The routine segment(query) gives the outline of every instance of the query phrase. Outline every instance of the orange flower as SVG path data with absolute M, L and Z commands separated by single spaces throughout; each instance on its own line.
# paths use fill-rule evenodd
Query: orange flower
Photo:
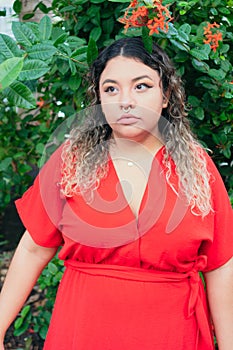
M 158 34 L 159 30 L 160 29 L 167 32 L 168 30 L 168 21 L 169 23 L 172 19 L 170 13 L 166 7 L 162 5 L 159 1 L 154 1 L 154 5 L 157 4 L 157 6 L 155 9 L 154 13 L 156 14 L 154 18 L 148 21 L 147 25 L 148 29 L 150 29 L 149 35 L 153 35 L 151 34 L 156 33 Z
M 133 10 L 131 15 L 129 16 L 128 17 L 128 12 L 127 10 L 123 18 L 119 20 L 120 22 L 125 24 L 125 27 L 123 28 L 127 29 L 130 27 L 140 27 L 146 24 L 148 19 L 148 10 L 145 6 L 141 6 L 134 10 Z
M 169 11 L 166 6 L 162 6 L 162 1 L 158 0 L 153 0 L 152 6 L 148 7 L 141 5 L 140 1 L 136 0 L 133 0 L 130 4 L 125 13 L 123 18 L 120 18 L 119 21 L 126 25 L 123 27 L 127 30 L 130 27 L 138 27 L 147 26 L 150 30 L 149 34 L 158 33 L 159 29 L 166 31 L 168 30 L 168 22 L 172 19 Z
M 211 48 L 215 53 L 216 51 L 216 50 L 219 46 L 219 41 L 223 41 L 222 34 L 219 30 L 214 29 L 220 27 L 220 25 L 215 22 L 213 23 L 208 23 L 206 27 L 204 27 L 204 33 L 205 39 L 202 41 L 206 44 L 209 44 Z
M 39 108 L 43 108 L 43 107 L 45 103 L 45 102 L 41 96 L 39 99 L 40 100 L 36 102 L 36 104 Z
M 129 6 L 129 7 L 133 8 L 134 6 L 135 8 L 138 3 L 138 1 L 137 0 L 133 0 Z
M 144 6 L 139 7 L 138 9 L 133 11 L 133 15 L 139 17 L 141 16 L 142 17 L 148 16 L 148 9 Z

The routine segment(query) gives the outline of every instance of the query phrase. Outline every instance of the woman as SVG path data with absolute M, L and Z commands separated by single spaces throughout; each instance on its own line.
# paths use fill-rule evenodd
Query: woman
M 233 256 L 232 211 L 227 194 L 220 176 L 210 159 L 192 135 L 186 117 L 183 94 L 180 82 L 166 54 L 154 43 L 152 55 L 146 51 L 140 38 L 125 38 L 117 41 L 103 51 L 94 63 L 91 72 L 91 91 L 93 104 L 83 125 L 73 129 L 69 141 L 57 150 L 42 169 L 34 184 L 16 204 L 27 230 L 20 242 L 10 267 L 2 292 L 0 302 L 0 338 L 2 343 L 7 328 L 16 316 L 42 270 L 62 244 L 59 257 L 65 261 L 66 269 L 59 288 L 51 322 L 44 346 L 45 350 L 108 350 L 129 349 L 214 350 L 212 327 L 213 322 L 220 350 L 231 350 L 233 342 Z M 207 293 L 199 276 L 200 271 L 205 274 Z

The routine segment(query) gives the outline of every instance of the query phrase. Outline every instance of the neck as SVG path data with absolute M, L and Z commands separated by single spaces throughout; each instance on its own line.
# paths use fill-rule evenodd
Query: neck
M 140 143 L 130 139 L 120 138 L 118 138 L 114 137 L 114 143 L 112 143 L 110 150 L 110 154 L 111 152 L 112 156 L 116 156 L 125 157 L 133 160 L 137 160 L 149 158 L 153 158 L 154 156 L 163 145 L 161 141 L 155 138 L 153 143 Z
M 133 153 L 134 153 L 142 149 L 144 149 L 153 154 L 157 152 L 157 150 L 163 146 L 163 144 L 161 140 L 153 136 L 147 138 L 143 140 L 139 140 L 127 138 L 119 137 L 114 135 L 114 140 L 115 148 L 124 153 L 126 152 Z

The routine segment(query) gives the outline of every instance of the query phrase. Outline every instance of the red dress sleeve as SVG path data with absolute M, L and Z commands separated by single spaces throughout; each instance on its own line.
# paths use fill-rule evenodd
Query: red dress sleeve
M 207 159 L 208 164 L 208 168 L 213 178 L 211 182 L 212 193 L 214 222 L 214 228 L 212 233 L 210 239 L 203 242 L 201 248 L 201 252 L 208 256 L 208 264 L 203 272 L 207 272 L 217 268 L 223 265 L 232 258 L 233 254 L 233 212 L 229 198 L 229 197 L 222 179 L 216 167 L 209 156 Z
M 25 227 L 35 242 L 39 245 L 46 247 L 59 247 L 63 242 L 63 238 L 59 228 L 59 222 L 61 218 L 63 206 L 63 202 L 58 184 L 60 177 L 60 169 L 61 147 L 56 151 L 55 151 L 40 171 L 33 184 L 24 194 L 20 199 L 16 200 L 15 204 L 20 217 Z

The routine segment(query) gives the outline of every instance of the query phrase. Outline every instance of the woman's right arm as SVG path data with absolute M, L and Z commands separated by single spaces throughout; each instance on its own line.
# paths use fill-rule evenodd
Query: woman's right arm
M 22 237 L 16 250 L 3 285 L 0 296 L 0 350 L 4 349 L 3 341 L 4 341 L 5 334 L 10 325 L 14 320 L 23 306 L 26 300 L 37 280 L 42 271 L 47 264 L 53 257 L 56 254 L 57 248 L 47 248 L 37 245 L 33 240 L 27 230 Z

